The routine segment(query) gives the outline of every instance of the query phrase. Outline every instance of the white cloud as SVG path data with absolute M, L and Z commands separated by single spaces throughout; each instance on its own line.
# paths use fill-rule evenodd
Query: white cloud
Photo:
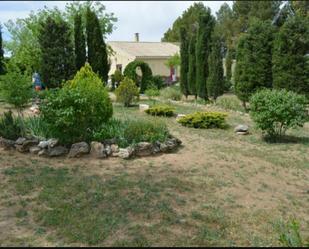
M 140 33 L 140 41 L 160 41 L 164 33 L 182 13 L 186 9 L 196 1 L 101 1 L 106 7 L 106 12 L 113 12 L 119 21 L 115 24 L 116 28 L 112 34 L 108 38 L 108 40 L 133 40 L 134 33 Z M 0 3 L 0 22 L 5 22 L 11 19 L 22 18 L 27 16 L 31 10 L 35 11 L 44 7 L 45 4 L 48 7 L 52 7 L 56 6 L 60 9 L 64 9 L 67 2 L 63 1 L 37 1 L 6 2 L 4 1 Z M 224 1 L 203 1 L 204 5 L 210 7 L 214 16 Z M 231 6 L 233 2 L 227 2 Z

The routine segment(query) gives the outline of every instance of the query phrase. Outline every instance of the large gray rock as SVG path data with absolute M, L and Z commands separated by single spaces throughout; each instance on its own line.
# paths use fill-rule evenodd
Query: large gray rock
M 38 152 L 38 156 L 48 156 L 48 150 L 46 149 L 42 149 Z
M 39 141 L 38 139 L 32 139 L 20 138 L 15 142 L 15 146 L 17 150 L 18 151 L 23 153 L 25 152 L 29 152 L 30 147 L 38 145 Z
M 118 156 L 123 159 L 129 159 L 133 157 L 135 153 L 135 149 L 132 147 L 128 147 L 124 149 L 122 148 L 119 149 Z
M 181 140 L 180 140 L 176 138 L 172 137 L 172 138 L 167 139 L 165 142 L 160 144 L 160 148 L 161 152 L 171 152 L 173 151 L 182 143 Z
M 17 145 L 21 145 L 28 139 L 21 137 L 19 138 L 15 141 L 16 146 Z
M 47 141 L 48 143 L 48 148 L 53 148 L 59 144 L 59 139 L 53 138 L 52 138 Z
M 241 125 L 237 125 L 234 130 L 236 133 L 239 132 L 248 132 L 249 131 L 249 127 L 247 125 L 239 124 Z
M 40 147 L 42 149 L 47 149 L 49 144 L 49 142 L 47 141 L 40 141 L 40 144 L 39 142 L 38 147 Z
M 62 146 L 58 146 L 50 148 L 49 148 L 47 152 L 48 152 L 48 156 L 53 157 L 60 156 L 64 155 L 68 153 L 68 149 L 66 147 Z
M 159 153 L 160 151 L 160 147 L 161 143 L 159 141 L 155 141 L 157 142 L 153 143 L 152 153 L 155 154 Z
M 36 146 L 32 146 L 29 148 L 29 152 L 32 154 L 38 154 L 42 149 L 40 147 Z
M 118 153 L 119 151 L 119 146 L 116 144 L 112 144 L 111 147 L 112 153 Z
M 90 150 L 90 149 L 89 145 L 85 142 L 82 142 L 78 143 L 72 144 L 68 157 L 72 158 L 75 157 L 79 157 L 85 154 L 88 154 Z
M 8 150 L 16 148 L 15 147 L 15 141 L 13 140 L 11 140 L 0 137 L 0 148 L 1 146 L 4 150 Z
M 94 157 L 97 158 L 106 158 L 107 156 L 105 151 L 105 147 L 103 143 L 93 141 L 90 146 L 91 146 L 90 154 Z
M 148 156 L 152 154 L 153 154 L 153 145 L 151 143 L 147 142 L 141 142 L 137 144 L 135 150 L 136 150 L 135 154 L 138 156 Z

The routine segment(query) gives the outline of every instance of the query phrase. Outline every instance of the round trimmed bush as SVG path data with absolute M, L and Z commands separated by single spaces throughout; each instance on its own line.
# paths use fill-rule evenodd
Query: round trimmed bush
M 196 113 L 189 114 L 179 119 L 178 122 L 184 126 L 195 128 L 207 128 L 205 129 L 212 128 L 225 128 L 226 124 L 225 119 L 227 115 L 226 113 L 216 112 L 194 112 Z
M 163 116 L 170 117 L 174 115 L 174 113 L 175 109 L 173 107 L 165 105 L 156 105 L 144 111 L 148 114 L 155 116 Z
M 90 65 L 87 63 L 76 75 L 73 80 L 66 83 L 63 88 L 53 93 L 48 94 L 40 108 L 43 120 L 47 125 L 51 133 L 54 137 L 59 138 L 62 143 L 67 144 L 82 141 L 88 141 L 93 131 L 103 123 L 108 121 L 113 113 L 112 105 L 107 91 L 98 75 L 93 72 Z
M 307 120 L 308 122 L 308 112 L 306 109 L 306 97 L 284 89 L 280 90 L 274 90 L 266 89 L 258 92 L 253 95 L 250 99 L 250 114 L 257 127 L 263 131 L 268 136 L 271 138 L 275 138 L 284 135 L 287 129 L 297 127 L 302 127 Z

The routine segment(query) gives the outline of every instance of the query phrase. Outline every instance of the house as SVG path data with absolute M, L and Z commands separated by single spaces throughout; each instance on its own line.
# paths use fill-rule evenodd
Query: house
M 135 60 L 140 60 L 146 62 L 150 67 L 152 71 L 153 75 L 159 75 L 167 78 L 171 78 L 179 77 L 179 69 L 168 68 L 165 64 L 169 58 L 173 56 L 175 53 L 179 53 L 179 44 L 175 43 L 165 42 L 139 42 L 139 33 L 135 33 L 135 41 L 111 41 L 106 43 L 111 47 L 113 53 L 110 58 L 111 67 L 109 72 L 109 76 L 113 74 L 118 68 L 122 73 L 127 65 L 131 62 Z M 137 73 L 140 74 L 139 69 L 137 69 Z

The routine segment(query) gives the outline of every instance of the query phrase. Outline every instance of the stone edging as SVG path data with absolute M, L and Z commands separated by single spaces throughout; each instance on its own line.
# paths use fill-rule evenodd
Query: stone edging
M 18 138 L 16 141 L 7 139 L 0 137 L 0 146 L 5 150 L 10 150 L 15 149 L 22 153 L 28 153 L 35 155 L 49 157 L 55 157 L 67 155 L 68 158 L 77 158 L 87 154 L 89 154 L 93 157 L 99 159 L 111 157 L 119 157 L 123 159 L 128 159 L 136 157 L 142 157 L 162 153 L 168 153 L 176 150 L 182 143 L 180 140 L 172 136 L 170 136 L 164 143 L 157 141 L 153 143 L 145 142 L 141 142 L 133 146 L 133 145 L 126 148 L 119 148 L 119 147 L 114 139 L 108 139 L 101 142 L 94 141 L 89 144 L 85 142 L 81 142 L 72 144 L 70 149 L 67 148 L 59 144 L 59 140 L 54 138 L 47 140 L 40 141 L 39 139 L 33 138 Z

